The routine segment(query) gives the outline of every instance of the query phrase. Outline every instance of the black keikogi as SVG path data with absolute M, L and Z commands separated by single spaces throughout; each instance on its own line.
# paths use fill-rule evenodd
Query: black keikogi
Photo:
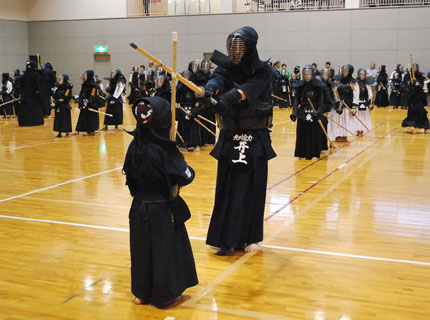
M 29 126 L 44 125 L 44 118 L 42 102 L 41 101 L 39 76 L 36 63 L 33 61 L 27 61 L 26 65 L 26 69 L 21 79 L 22 95 L 21 105 L 21 109 L 18 115 L 18 122 L 20 126 Z
M 133 67 L 131 75 L 131 81 L 129 82 L 130 88 L 130 93 L 128 97 L 129 103 L 131 105 L 133 104 L 136 99 L 140 97 L 139 82 L 139 70 L 137 66 Z
M 201 63 L 200 69 L 197 73 L 195 79 L 196 85 L 204 87 L 209 80 L 211 75 L 210 72 L 210 61 L 204 58 Z M 215 137 L 209 132 L 201 127 L 201 145 L 215 145 Z M 201 116 L 215 123 L 215 111 L 211 108 L 206 108 L 201 111 Z M 209 122 L 202 120 L 207 127 L 213 132 L 216 132 L 216 126 L 209 123 Z
M 274 94 L 283 99 L 277 99 L 278 104 L 280 109 L 287 108 L 290 106 L 289 99 L 289 86 L 290 86 L 288 77 L 285 69 L 282 69 L 279 76 L 278 76 L 276 80 L 275 85 L 276 90 L 273 91 L 276 93 Z
M 296 136 L 295 157 L 304 158 L 309 160 L 315 157 L 319 158 L 321 151 L 327 149 L 327 145 L 323 146 L 323 140 L 321 136 L 323 133 L 320 124 L 317 122 L 322 118 L 322 114 L 325 110 L 324 99 L 324 83 L 314 77 L 314 73 L 312 65 L 306 65 L 303 70 L 303 80 L 297 81 L 293 83 L 293 87 L 296 93 L 293 105 L 293 110 L 290 116 L 292 121 L 297 121 Z
M 401 76 L 397 71 L 393 74 L 393 79 L 392 77 L 390 85 L 391 89 L 391 92 L 389 101 L 389 105 L 391 105 L 396 109 L 400 106 L 402 105 L 402 99 L 403 85 L 401 77 Z
M 112 117 L 105 115 L 104 121 L 105 129 L 107 128 L 107 125 L 113 125 L 117 126 L 123 124 L 123 100 L 122 95 L 125 90 L 126 79 L 125 78 L 119 69 L 113 69 L 111 73 L 111 79 L 110 77 L 108 88 L 107 86 L 106 91 L 109 95 L 107 99 L 106 113 L 114 116 Z
M 178 130 L 184 140 L 182 146 L 186 148 L 191 148 L 198 147 L 202 145 L 201 129 L 200 125 L 191 118 L 187 116 L 187 113 L 192 113 L 196 107 L 197 100 L 195 95 L 193 91 L 187 87 L 182 83 L 177 84 L 176 102 L 186 111 L 179 109 L 177 113 L 178 126 Z M 190 73 L 188 70 L 184 72 L 184 77 L 188 79 L 190 78 Z
M 12 94 L 13 90 L 13 86 L 10 77 L 9 73 L 2 73 L 2 78 L 0 90 L 0 104 L 2 104 L 10 101 L 13 100 Z M 0 107 L 0 116 L 7 117 L 13 115 L 13 103 L 10 103 Z
M 70 101 L 72 98 L 72 90 L 73 86 L 69 79 L 69 77 L 66 73 L 59 76 L 58 83 L 55 90 L 54 89 L 53 97 L 55 105 L 54 110 L 55 114 L 54 123 L 54 131 L 59 132 L 58 136 L 61 137 L 62 132 L 68 133 L 72 131 L 71 111 Z
M 415 79 L 410 80 L 412 84 L 408 93 L 409 94 L 408 101 L 409 99 L 409 104 L 407 116 L 402 122 L 402 127 L 410 127 L 422 129 L 429 129 L 429 121 L 427 117 L 427 112 L 425 108 L 427 104 L 427 96 L 423 89 L 424 85 L 424 78 L 423 73 L 419 72 L 418 65 L 414 64 L 415 70 Z
M 331 110 L 336 108 L 334 93 L 333 88 L 336 84 L 331 80 L 333 75 L 334 70 L 330 68 L 330 69 L 325 68 L 322 72 L 322 77 L 321 81 L 323 82 L 323 106 L 320 110 L 321 114 L 329 113 Z M 328 141 L 327 137 L 323 131 L 321 132 L 322 150 L 328 150 Z M 328 131 L 328 118 L 322 115 L 321 121 L 327 133 Z
M 22 86 L 21 82 L 22 76 L 19 69 L 16 69 L 14 72 L 13 85 L 13 97 L 14 99 L 18 99 L 22 97 Z M 15 113 L 17 116 L 20 112 L 21 108 L 21 101 L 16 101 L 17 102 L 14 102 Z
M 144 303 L 150 303 L 160 307 L 165 307 L 174 299 L 181 295 L 184 290 L 198 284 L 194 259 L 186 228 L 184 222 L 190 218 L 189 209 L 184 201 L 175 190 L 175 185 L 184 186 L 191 183 L 194 178 L 194 171 L 185 161 L 183 156 L 173 142 L 169 141 L 169 132 L 171 124 L 171 111 L 169 103 L 160 97 L 149 97 L 136 100 L 132 108 L 133 113 L 137 120 L 137 127 L 131 134 L 135 137 L 129 146 L 125 159 L 123 170 L 126 176 L 126 183 L 134 199 L 129 213 L 130 229 L 131 281 L 133 294 Z
M 219 139 L 210 155 L 218 160 L 217 178 L 215 202 L 206 242 L 209 245 L 221 248 L 218 254 L 225 254 L 233 248 L 239 248 L 262 241 L 263 237 L 263 225 L 268 169 L 268 161 L 276 156 L 272 147 L 268 128 L 271 124 L 273 107 L 271 103 L 270 82 L 273 74 L 271 66 L 266 62 L 260 60 L 256 49 L 258 34 L 252 27 L 243 27 L 228 35 L 227 46 L 229 57 L 215 50 L 211 59 L 217 66 L 205 88 L 205 100 L 201 102 L 206 104 L 212 93 L 220 95 L 214 97 L 219 101 L 213 108 L 217 114 L 220 127 Z M 241 100 L 242 96 L 238 89 L 244 93 L 246 100 Z
M 376 96 L 374 102 L 374 104 L 378 107 L 387 107 L 388 105 L 388 75 L 386 72 L 386 67 L 385 65 L 381 65 L 379 71 L 376 81 L 377 85 L 376 91 L 377 89 Z
M 98 110 L 99 106 L 97 100 L 97 95 L 99 88 L 97 84 L 94 79 L 94 70 L 86 70 L 81 76 L 82 85 L 81 90 L 79 96 L 79 105 L 80 112 L 78 120 L 76 127 L 76 132 L 86 132 L 89 134 L 93 134 L 93 132 L 99 129 L 99 114 L 96 112 L 90 111 L 89 108 L 96 110 Z
M 45 117 L 50 115 L 52 107 L 51 106 L 51 100 L 52 90 L 55 85 L 56 81 L 56 73 L 53 69 L 52 65 L 49 63 L 45 63 L 43 70 L 40 71 L 40 94 L 42 101 L 43 108 L 43 112 Z
M 155 82 L 155 96 L 157 96 L 165 99 L 169 101 L 170 104 L 171 100 L 171 87 L 168 76 L 164 73 L 161 73 L 156 77 Z

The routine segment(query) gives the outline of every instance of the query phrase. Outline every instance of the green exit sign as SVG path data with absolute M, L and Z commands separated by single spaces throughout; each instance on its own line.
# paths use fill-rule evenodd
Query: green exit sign
M 95 46 L 95 53 L 107 53 L 108 51 L 108 47 L 106 46 Z

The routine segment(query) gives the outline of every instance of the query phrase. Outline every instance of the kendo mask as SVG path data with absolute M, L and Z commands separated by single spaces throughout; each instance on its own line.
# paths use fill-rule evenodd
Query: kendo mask
M 168 101 L 160 97 L 155 96 L 151 97 L 141 98 L 135 101 L 132 108 L 134 117 L 136 118 L 137 124 L 137 128 L 142 128 L 149 129 L 153 135 L 162 140 L 170 141 L 171 114 L 171 110 L 170 105 Z
M 62 74 L 58 76 L 58 84 L 61 85 L 66 84 L 68 82 L 69 78 L 70 77 L 66 74 Z
M 352 66 L 353 65 L 347 64 L 342 67 L 342 76 L 345 78 L 351 77 L 354 71 L 354 67 Z
M 204 74 L 209 74 L 210 70 L 210 61 L 207 59 L 203 59 L 201 65 L 201 69 Z
M 113 69 L 111 72 L 111 78 L 117 80 L 117 79 L 121 73 L 121 70 L 119 69 Z
M 400 76 L 398 72 L 395 72 L 393 76 L 394 79 L 397 80 L 399 79 L 399 75 Z
M 306 82 L 310 82 L 313 79 L 314 75 L 314 70 L 312 66 L 312 65 L 309 64 L 305 66 L 302 71 L 303 80 Z
M 9 80 L 9 73 L 2 73 L 2 80 L 7 81 Z
M 325 82 L 327 82 L 331 79 L 333 75 L 332 76 L 332 72 L 331 70 L 326 68 L 326 69 L 323 70 L 323 77 Z
M 183 74 L 182 74 L 185 79 L 190 80 L 191 76 L 191 72 L 188 70 L 183 71 Z
M 195 60 L 191 62 L 191 69 L 192 73 L 196 74 L 199 70 L 200 69 L 199 66 L 199 62 Z
M 361 67 L 358 71 L 358 76 L 359 80 L 363 81 L 366 80 L 366 76 L 367 74 L 366 69 L 362 68 Z
M 84 72 L 83 72 L 80 77 L 81 82 L 84 83 L 90 81 L 94 78 L 94 71 L 92 70 L 88 70 Z
M 246 45 L 245 41 L 239 33 L 234 33 L 233 35 L 228 37 L 227 40 L 227 49 L 228 55 L 233 63 L 235 65 L 239 65 L 246 52 Z
M 163 75 L 158 75 L 155 81 L 156 88 L 161 89 L 164 84 L 165 80 L 165 76 Z

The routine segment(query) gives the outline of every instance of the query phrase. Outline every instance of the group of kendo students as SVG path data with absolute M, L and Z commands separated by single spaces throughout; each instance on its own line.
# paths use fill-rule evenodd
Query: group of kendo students
M 177 141 L 179 146 L 184 151 L 200 151 L 202 146 L 215 144 L 215 137 L 194 120 L 193 111 L 196 111 L 199 105 L 194 92 L 182 83 L 178 82 L 176 89 L 176 102 L 177 106 L 176 110 L 177 132 Z M 170 82 L 172 78 L 170 74 L 166 73 L 159 65 L 149 63 L 150 70 L 146 71 L 144 65 L 133 67 L 130 74 L 129 82 L 131 89 L 130 95 L 128 97 L 130 105 L 134 104 L 138 101 L 145 97 L 158 96 L 163 98 L 171 102 L 172 91 Z M 181 72 L 181 75 L 198 86 L 203 86 L 208 82 L 211 72 L 211 64 L 209 60 L 205 59 L 201 60 L 194 60 L 189 63 L 188 69 Z M 208 108 L 199 115 L 212 122 L 215 123 L 215 115 L 212 109 Z M 206 127 L 213 132 L 215 132 L 215 126 L 210 123 L 205 123 Z
M 291 121 L 297 121 L 297 131 L 295 156 L 299 158 L 305 158 L 309 160 L 315 157 L 319 158 L 321 153 L 328 150 L 328 136 L 330 141 L 347 142 L 347 137 L 355 135 L 362 137 L 365 131 L 373 129 L 370 113 L 374 106 L 386 107 L 390 104 L 396 109 L 400 106 L 408 110 L 407 118 L 403 120 L 402 127 L 412 127 L 412 133 L 416 133 L 416 128 L 423 129 L 425 133 L 429 133 L 429 122 L 426 109 L 429 80 L 420 72 L 418 64 L 413 64 L 413 68 L 403 72 L 399 64 L 390 79 L 383 64 L 377 73 L 373 62 L 370 69 L 360 68 L 354 75 L 354 67 L 349 64 L 342 66 L 336 76 L 328 61 L 325 68 L 319 71 L 315 63 L 307 65 L 300 72 L 299 67 L 295 67 L 293 74 L 289 74 L 285 65 L 281 66 L 280 62 L 276 62 L 273 67 L 272 88 L 273 104 L 283 108 L 292 107 Z M 388 89 L 391 85 L 391 95 L 388 99 Z M 320 121 L 326 132 L 322 129 Z
M 14 102 L 2 106 L 0 110 L 4 117 L 12 117 L 16 115 L 20 126 L 35 126 L 44 124 L 44 119 L 51 116 L 52 109 L 54 109 L 54 131 L 58 132 L 57 137 L 62 137 L 63 132 L 67 137 L 72 132 L 71 109 L 70 103 L 72 99 L 78 100 L 78 104 L 80 111 L 75 134 L 83 131 L 92 136 L 99 128 L 99 109 L 107 105 L 106 112 L 109 116 L 104 117 L 104 130 L 108 130 L 108 125 L 114 125 L 116 129 L 123 121 L 123 100 L 122 96 L 125 89 L 126 80 L 119 69 L 113 69 L 105 94 L 102 82 L 92 70 L 88 70 L 81 74 L 82 87 L 78 96 L 73 96 L 72 92 L 73 86 L 68 75 L 63 73 L 57 77 L 51 63 L 46 63 L 42 68 L 34 61 L 28 60 L 26 64 L 26 68 L 22 76 L 17 69 L 12 80 L 6 72 L 2 76 L 3 80 L 1 93 L 2 103 L 13 100 Z

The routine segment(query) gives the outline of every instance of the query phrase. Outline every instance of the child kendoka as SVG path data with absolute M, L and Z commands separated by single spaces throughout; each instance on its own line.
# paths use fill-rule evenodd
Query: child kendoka
M 184 222 L 190 218 L 190 212 L 185 202 L 179 195 L 179 187 L 190 184 L 195 176 L 193 168 L 189 167 L 174 142 L 170 141 L 171 114 L 170 105 L 167 100 L 159 97 L 148 97 L 135 100 L 132 109 L 137 122 L 136 129 L 131 133 L 134 137 L 128 149 L 125 159 L 123 170 L 126 176 L 126 183 L 134 199 L 129 213 L 130 231 L 131 275 L 132 292 L 135 297 L 135 304 L 152 304 L 160 309 L 170 306 L 188 288 L 198 284 L 196 270 L 192 250 Z

